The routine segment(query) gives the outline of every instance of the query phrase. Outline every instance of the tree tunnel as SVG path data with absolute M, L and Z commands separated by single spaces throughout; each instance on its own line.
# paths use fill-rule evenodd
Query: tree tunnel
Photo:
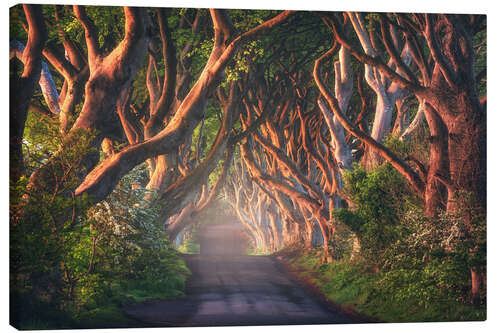
M 374 253 L 396 242 L 391 236 L 403 220 L 400 207 L 407 213 L 421 208 L 426 219 L 438 219 L 445 213 L 460 219 L 462 248 L 467 247 L 470 283 L 475 299 L 484 290 L 485 268 L 486 149 L 486 19 L 484 15 L 330 12 L 114 7 L 24 5 L 13 7 L 11 41 L 10 178 L 12 193 L 11 226 L 33 228 L 19 231 L 20 243 L 34 241 L 26 237 L 41 227 L 55 244 L 69 231 L 80 228 L 89 234 L 90 262 L 85 271 L 93 271 L 99 232 L 134 228 L 119 219 L 144 210 L 133 216 L 163 227 L 166 243 L 205 255 L 236 253 L 272 253 L 295 243 L 308 248 L 321 248 L 323 262 L 343 257 L 338 244 L 354 253 L 368 253 L 370 247 L 380 246 Z M 57 206 L 27 214 L 33 202 Z M 109 220 L 88 215 L 99 209 L 108 211 Z M 448 220 L 441 229 L 452 235 L 456 225 Z M 67 267 L 56 259 L 43 267 Z M 61 275 L 72 287 L 77 280 Z M 109 21 L 118 22 L 110 30 Z

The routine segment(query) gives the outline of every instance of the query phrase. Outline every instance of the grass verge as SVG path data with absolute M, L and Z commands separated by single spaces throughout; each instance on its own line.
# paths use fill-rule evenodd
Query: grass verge
M 486 305 L 476 307 L 457 300 L 435 297 L 431 299 L 423 292 L 419 294 L 412 293 L 411 288 L 416 288 L 414 279 L 403 280 L 396 286 L 386 287 L 385 281 L 396 272 L 375 272 L 362 262 L 340 261 L 321 265 L 320 258 L 321 251 L 298 248 L 285 248 L 274 255 L 300 278 L 318 290 L 325 299 L 336 304 L 345 311 L 366 317 L 368 321 L 397 322 L 431 322 L 454 321 L 479 321 L 486 320 Z M 412 297 L 401 297 L 407 292 Z

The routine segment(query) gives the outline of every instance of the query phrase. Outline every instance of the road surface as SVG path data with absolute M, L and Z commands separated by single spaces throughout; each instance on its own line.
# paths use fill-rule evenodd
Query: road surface
M 325 304 L 308 293 L 282 270 L 277 262 L 271 256 L 252 256 L 244 255 L 239 251 L 237 241 L 224 239 L 225 235 L 235 235 L 234 231 L 222 233 L 219 226 L 205 232 L 206 238 L 211 241 L 204 240 L 205 248 L 202 255 L 185 255 L 186 262 L 192 273 L 186 287 L 186 297 L 180 300 L 147 302 L 129 306 L 125 309 L 128 315 L 148 326 L 210 326 L 243 325 L 313 324 L 346 323 L 360 322 L 338 311 L 329 309 Z M 233 244 L 223 248 L 222 244 Z M 217 235 L 221 235 L 217 240 Z
M 172 301 L 157 301 L 129 306 L 126 310 L 129 315 L 149 326 L 211 326 L 234 325 L 316 324 L 339 323 L 353 323 L 357 321 L 344 314 L 332 311 L 305 291 L 289 277 L 282 272 L 272 258 L 265 256 L 210 256 L 190 255 L 186 260 L 193 273 L 186 289 L 188 294 L 184 299 Z

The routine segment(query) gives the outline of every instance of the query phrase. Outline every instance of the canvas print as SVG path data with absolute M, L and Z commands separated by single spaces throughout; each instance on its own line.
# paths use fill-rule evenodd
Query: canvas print
M 133 7 L 124 6 L 48 5 L 20 4 L 9 8 L 10 152 L 10 325 L 23 330 L 97 328 L 386 323 L 486 320 L 486 14 L 315 11 Z

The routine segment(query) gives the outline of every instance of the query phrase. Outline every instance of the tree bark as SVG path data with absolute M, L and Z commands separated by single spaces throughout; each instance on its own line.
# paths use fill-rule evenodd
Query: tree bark
M 22 143 L 29 105 L 36 85 L 40 79 L 42 67 L 42 52 L 47 36 L 43 19 L 41 6 L 37 5 L 23 5 L 24 10 L 28 24 L 28 40 L 22 56 L 24 67 L 21 77 L 13 76 L 10 82 L 10 105 L 9 109 L 10 117 L 10 136 L 9 140 L 10 162 L 10 180 L 12 184 L 16 183 L 24 172 L 24 166 L 22 148 Z
M 215 37 L 213 49 L 205 67 L 197 81 L 179 107 L 175 115 L 166 127 L 152 138 L 141 143 L 126 148 L 112 157 L 104 161 L 91 172 L 76 190 L 77 195 L 88 193 L 96 202 L 103 199 L 106 195 L 110 193 L 120 178 L 134 167 L 149 158 L 162 154 L 167 154 L 177 150 L 186 136 L 190 136 L 195 127 L 202 118 L 208 98 L 219 83 L 225 67 L 241 44 L 249 40 L 283 22 L 293 13 L 286 11 L 267 21 L 255 28 L 231 40 L 232 29 L 224 11 L 216 10 L 211 10 Z
M 146 9 L 124 7 L 125 21 L 125 38 L 108 54 L 104 56 L 99 48 L 96 28 L 91 20 L 87 16 L 83 6 L 74 6 L 75 14 L 85 29 L 85 35 L 88 51 L 89 78 L 85 86 L 85 100 L 81 111 L 79 115 L 68 134 L 79 133 L 82 129 L 84 132 L 95 131 L 95 136 L 89 147 L 88 152 L 83 159 L 83 169 L 81 174 L 82 180 L 99 160 L 99 148 L 104 137 L 114 137 L 113 129 L 117 128 L 118 118 L 116 114 L 116 107 L 122 91 L 127 90 L 139 68 L 142 64 L 149 36 L 147 35 L 145 17 Z M 46 182 L 51 176 L 52 163 L 50 161 L 30 175 L 30 188 L 40 188 L 42 182 Z M 55 154 L 52 160 L 56 160 L 61 151 Z M 109 159 L 115 159 L 117 155 L 115 154 Z
M 341 170 L 351 170 L 353 159 L 351 149 L 347 143 L 343 127 L 339 120 L 328 108 L 324 100 L 320 98 L 318 102 L 321 111 L 329 129 L 331 138 L 331 146 L 334 150 L 335 154 L 335 158 Z M 344 47 L 341 47 L 339 54 L 339 61 L 335 63 L 335 95 L 338 101 L 341 112 L 345 115 L 346 114 L 353 90 L 353 78 L 350 63 L 350 56 Z
M 447 139 L 448 135 L 447 129 L 443 121 L 437 112 L 429 105 L 424 104 L 421 109 L 424 110 L 426 119 L 430 130 L 430 148 L 429 169 L 427 174 L 425 196 L 425 212 L 427 216 L 432 217 L 438 216 L 439 212 L 446 210 L 447 196 L 447 190 L 444 184 L 435 176 L 449 175 L 449 164 Z
M 39 83 L 40 88 L 49 109 L 53 114 L 60 115 L 59 98 L 59 94 L 55 85 L 53 77 L 47 64 L 43 60 L 41 63 L 41 73 Z M 20 41 L 16 40 L 12 40 L 9 44 L 9 59 L 16 58 L 23 62 L 23 55 L 25 47 Z

